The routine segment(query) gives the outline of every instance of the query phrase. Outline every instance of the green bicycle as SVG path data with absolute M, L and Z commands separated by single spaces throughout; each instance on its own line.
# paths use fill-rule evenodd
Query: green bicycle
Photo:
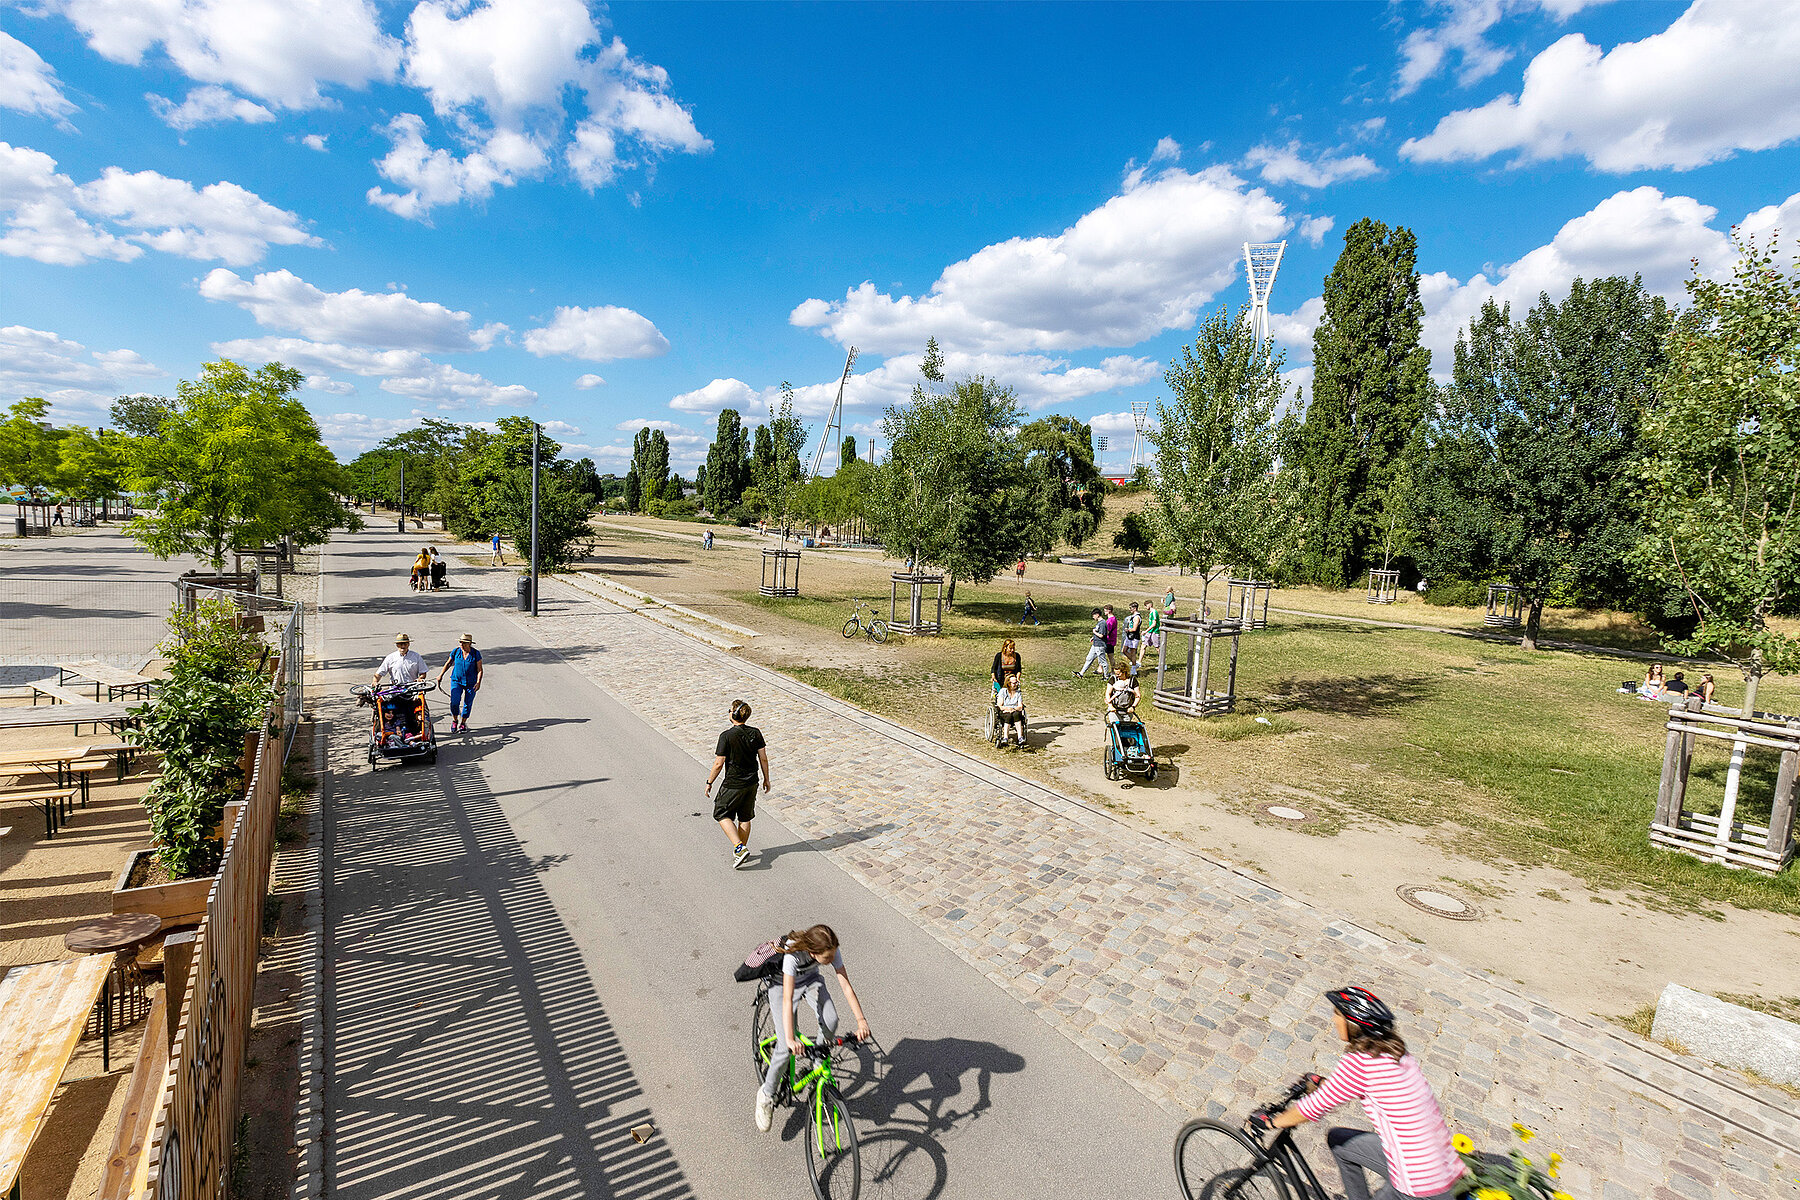
M 811 1182 L 816 1200 L 856 1200 L 860 1187 L 860 1156 L 855 1129 L 837 1083 L 832 1057 L 833 1048 L 855 1045 L 859 1039 L 851 1035 L 815 1040 L 795 1031 L 811 1064 L 802 1072 L 800 1057 L 789 1058 L 785 1076 L 779 1081 L 775 1101 L 780 1106 L 807 1105 L 807 1129 L 803 1138 Z M 753 1068 L 759 1085 L 765 1077 L 780 1031 L 769 1001 L 770 979 L 761 981 L 754 997 L 751 1035 Z

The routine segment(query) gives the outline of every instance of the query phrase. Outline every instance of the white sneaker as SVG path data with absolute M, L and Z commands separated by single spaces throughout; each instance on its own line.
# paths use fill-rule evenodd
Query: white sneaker
M 755 1123 L 759 1131 L 768 1132 L 772 1126 L 772 1122 L 774 1103 L 773 1097 L 767 1096 L 759 1091 L 756 1097 L 754 1112 Z

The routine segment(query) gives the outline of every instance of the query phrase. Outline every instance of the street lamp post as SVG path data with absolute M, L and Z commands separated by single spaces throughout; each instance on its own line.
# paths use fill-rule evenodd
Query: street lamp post
M 538 616 L 539 564 L 538 539 L 539 491 L 539 426 L 534 420 L 533 427 L 531 470 L 531 500 L 530 537 L 531 615 Z

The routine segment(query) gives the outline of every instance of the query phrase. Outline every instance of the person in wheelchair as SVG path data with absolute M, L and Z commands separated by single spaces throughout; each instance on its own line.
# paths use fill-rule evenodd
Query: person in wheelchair
M 1022 748 L 1026 747 L 1026 717 L 1022 687 L 1017 672 L 1006 675 L 996 699 L 997 713 L 996 745 L 1004 744 L 1008 731 L 1013 735 L 1015 747 Z
M 1009 638 L 1004 640 L 1001 647 L 992 660 L 991 673 L 994 694 L 996 698 L 1003 689 L 1008 675 L 1023 676 L 1022 661 L 1014 641 Z
M 1133 676 L 1130 664 L 1122 661 L 1116 666 L 1114 679 L 1109 682 L 1106 694 L 1105 721 L 1112 725 L 1122 719 L 1136 719 L 1136 707 L 1140 694 L 1137 682 Z

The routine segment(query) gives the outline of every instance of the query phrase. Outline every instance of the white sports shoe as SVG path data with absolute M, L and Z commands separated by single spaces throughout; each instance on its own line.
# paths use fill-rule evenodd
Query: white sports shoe
M 772 1126 L 772 1122 L 774 1103 L 773 1097 L 766 1096 L 759 1091 L 756 1097 L 754 1113 L 755 1123 L 760 1132 L 768 1132 Z

